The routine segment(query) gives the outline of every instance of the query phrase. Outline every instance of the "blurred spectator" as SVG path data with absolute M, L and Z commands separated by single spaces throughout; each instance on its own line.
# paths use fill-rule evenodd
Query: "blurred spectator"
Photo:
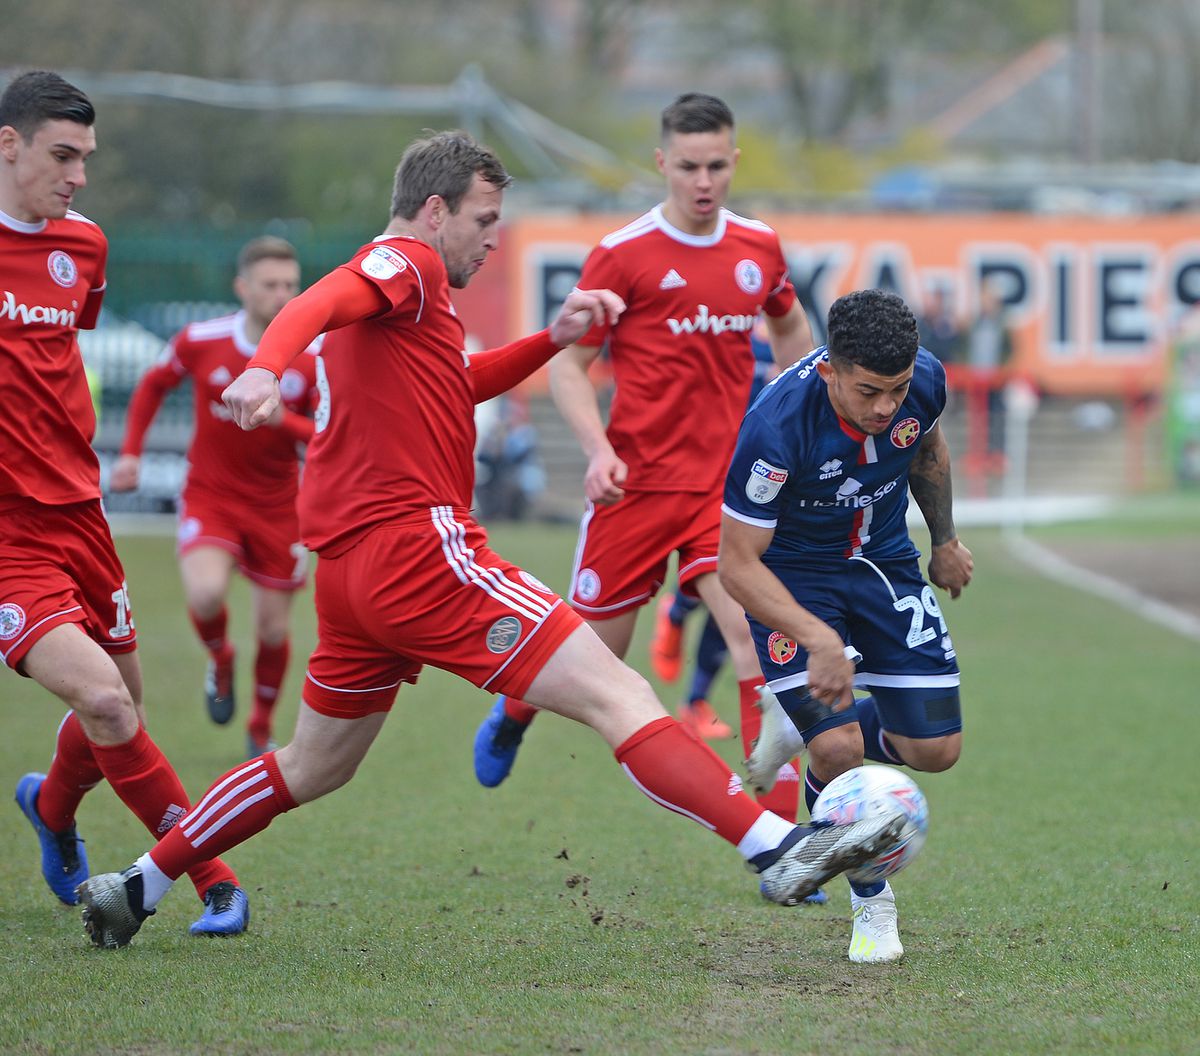
M 917 319 L 920 343 L 943 364 L 961 362 L 963 355 L 963 335 L 958 321 L 954 318 L 946 291 L 939 286 L 928 291 L 922 312 Z
M 982 284 L 978 314 L 968 329 L 966 337 L 966 364 L 977 377 L 978 383 L 987 385 L 987 432 L 989 453 L 1001 453 L 1004 446 L 1004 371 L 1011 361 L 1013 348 L 1012 335 L 1007 319 L 1004 302 L 994 283 Z
M 481 520 L 522 520 L 545 487 L 545 475 L 538 456 L 536 428 L 529 419 L 527 403 L 506 397 L 499 397 L 478 406 L 476 417 L 478 436 L 476 452 L 477 474 L 476 492 Z

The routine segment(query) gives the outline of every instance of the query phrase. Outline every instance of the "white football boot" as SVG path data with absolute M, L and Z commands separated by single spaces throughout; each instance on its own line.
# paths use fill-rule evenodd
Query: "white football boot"
M 764 685 L 757 688 L 758 698 L 755 705 L 761 713 L 761 729 L 747 760 L 747 773 L 751 787 L 759 795 L 769 792 L 775 785 L 780 768 L 805 751 L 805 744 L 798 730 L 786 713 L 775 695 L 769 688 Z
M 888 883 L 882 892 L 875 896 L 863 898 L 851 892 L 853 927 L 848 956 L 850 961 L 856 963 L 883 963 L 897 960 L 903 956 L 903 950 L 898 931 L 898 921 L 894 893 Z

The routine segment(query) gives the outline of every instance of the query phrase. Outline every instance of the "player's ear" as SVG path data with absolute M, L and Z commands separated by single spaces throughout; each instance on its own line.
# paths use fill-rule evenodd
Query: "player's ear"
M 449 214 L 449 210 L 445 199 L 440 195 L 432 194 L 424 202 L 420 210 L 425 213 L 427 222 L 436 230 L 442 225 Z
M 817 360 L 816 365 L 817 370 L 822 379 L 828 383 L 833 375 L 834 368 L 827 358 L 822 358 Z
M 0 154 L 8 161 L 15 161 L 16 151 L 21 137 L 19 132 L 11 125 L 0 126 Z

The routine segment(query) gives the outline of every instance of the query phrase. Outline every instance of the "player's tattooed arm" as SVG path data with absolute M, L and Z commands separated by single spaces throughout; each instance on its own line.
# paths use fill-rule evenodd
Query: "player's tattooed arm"
M 952 541 L 957 535 L 953 520 L 951 472 L 949 448 L 940 427 L 935 425 L 926 435 L 917 452 L 909 472 L 909 487 L 930 531 L 932 545 L 937 546 Z
M 909 486 L 929 528 L 932 544 L 928 570 L 930 582 L 950 593 L 951 598 L 957 598 L 972 579 L 973 571 L 973 556 L 959 539 L 953 522 L 950 456 L 947 443 L 939 427 L 935 426 L 924 438 L 910 468 Z

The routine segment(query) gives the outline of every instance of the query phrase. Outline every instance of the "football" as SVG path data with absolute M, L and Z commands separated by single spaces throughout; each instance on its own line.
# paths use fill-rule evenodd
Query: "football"
M 928 827 L 928 806 L 922 791 L 907 774 L 888 766 L 872 765 L 856 768 L 840 775 L 828 784 L 818 797 L 812 811 L 813 820 L 827 820 L 836 824 L 847 824 L 868 817 L 900 811 L 908 818 L 898 840 L 871 861 L 846 873 L 848 879 L 861 884 L 874 884 L 887 878 L 909 865 L 925 843 Z

